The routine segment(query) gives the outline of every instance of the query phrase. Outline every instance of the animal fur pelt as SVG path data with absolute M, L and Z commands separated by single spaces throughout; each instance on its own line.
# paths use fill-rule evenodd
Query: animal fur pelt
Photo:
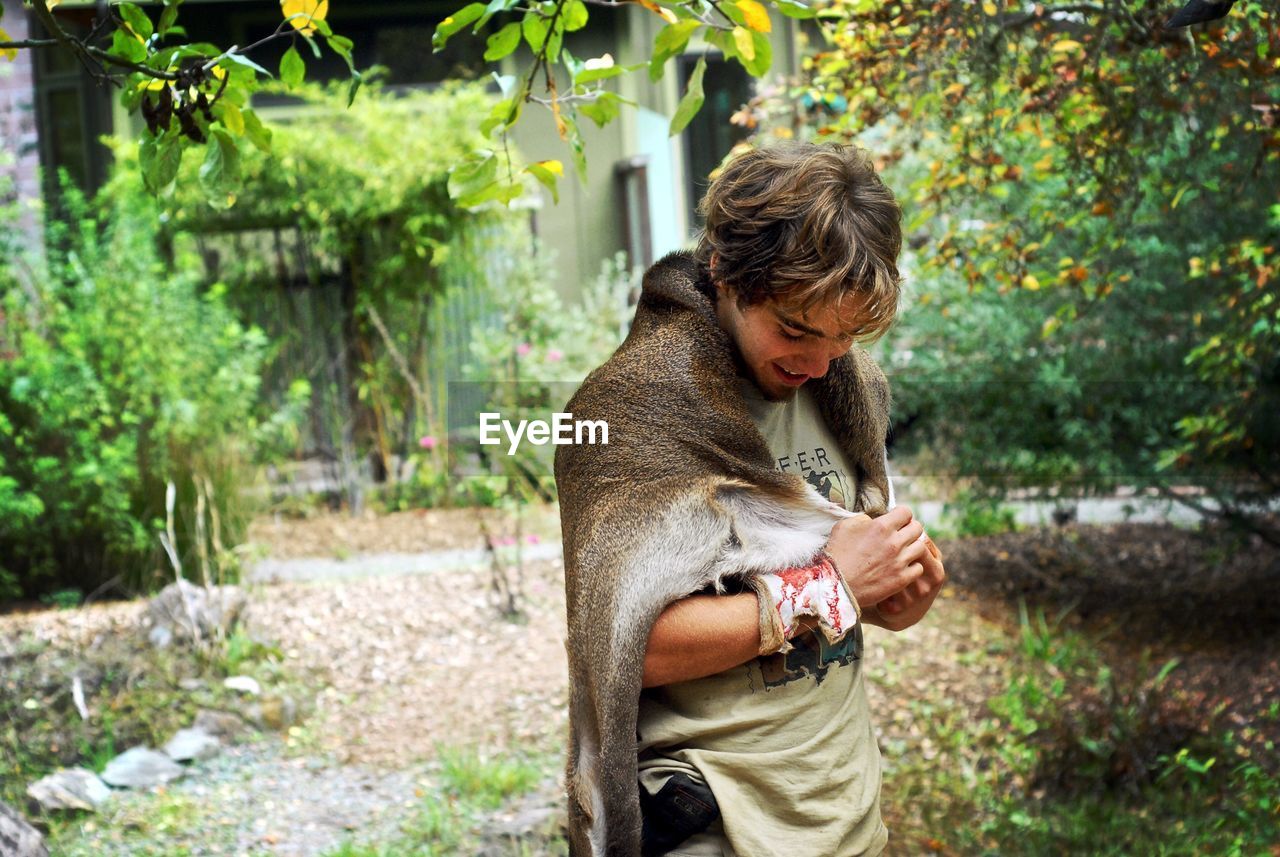
M 717 322 L 706 275 L 688 254 L 670 254 L 647 272 L 631 332 L 612 358 L 588 377 L 566 408 L 578 419 L 606 420 L 610 429 L 607 446 L 557 446 L 555 469 L 561 507 L 566 579 L 570 689 L 570 741 L 567 770 L 570 853 L 576 857 L 638 857 L 641 825 L 637 786 L 636 727 L 645 649 L 653 623 L 668 603 L 733 577 L 768 596 L 759 575 L 809 562 L 824 544 L 834 522 L 847 513 L 827 502 L 797 475 L 779 472 L 737 389 L 734 347 Z M 824 377 L 810 381 L 821 412 L 857 474 L 858 509 L 874 516 L 885 512 L 889 487 L 883 463 L 890 400 L 885 376 L 865 352 L 856 349 L 833 363 Z

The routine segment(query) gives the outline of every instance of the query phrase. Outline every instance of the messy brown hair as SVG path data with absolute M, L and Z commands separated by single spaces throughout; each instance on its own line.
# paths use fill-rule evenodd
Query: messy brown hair
M 877 174 L 866 150 L 839 144 L 792 143 L 751 150 L 731 160 L 714 180 L 698 207 L 706 223 L 694 255 L 714 280 L 727 286 L 741 305 L 755 305 L 773 298 L 801 314 L 826 301 L 852 294 L 863 300 L 867 319 L 857 338 L 871 341 L 888 330 L 896 314 L 901 281 L 896 262 L 901 249 L 901 211 L 893 195 Z

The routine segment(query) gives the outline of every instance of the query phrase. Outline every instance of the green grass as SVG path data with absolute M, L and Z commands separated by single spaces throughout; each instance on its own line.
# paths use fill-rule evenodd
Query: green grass
M 482 821 L 505 803 L 534 789 L 559 769 L 562 761 L 552 754 L 492 756 L 474 748 L 445 747 L 437 747 L 439 771 L 435 786 L 427 791 L 410 818 L 401 825 L 401 835 L 392 841 L 371 842 L 347 841 L 335 850 L 326 852 L 321 857 L 452 857 L 476 852 L 481 845 L 477 830 Z M 556 836 L 509 843 L 510 857 L 542 857 L 567 854 L 567 846 Z
M 490 758 L 470 749 L 444 748 L 439 751 L 442 780 L 447 791 L 465 802 L 486 809 L 495 809 L 511 796 L 526 792 L 533 788 L 544 775 L 540 766 L 533 761 L 519 757 L 507 758 Z
M 1023 610 L 1019 637 L 1008 650 L 1014 670 L 1007 690 L 990 701 L 990 713 L 978 716 L 946 698 L 945 688 L 910 703 L 924 734 L 912 744 L 931 743 L 939 752 L 931 761 L 909 748 L 887 747 L 886 798 L 894 837 L 907 854 L 937 849 L 960 855 L 1204 855 L 1268 855 L 1280 844 L 1280 780 L 1273 743 L 1254 750 L 1235 732 L 1186 706 L 1165 684 L 1176 663 L 1109 664 L 1092 638 Z

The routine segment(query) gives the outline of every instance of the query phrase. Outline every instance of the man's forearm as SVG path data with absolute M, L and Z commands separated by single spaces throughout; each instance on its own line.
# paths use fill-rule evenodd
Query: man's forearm
M 758 597 L 751 591 L 732 595 L 693 595 L 669 605 L 658 618 L 650 634 L 644 665 L 642 687 L 652 687 L 706 677 L 743 664 L 757 656 L 760 642 Z

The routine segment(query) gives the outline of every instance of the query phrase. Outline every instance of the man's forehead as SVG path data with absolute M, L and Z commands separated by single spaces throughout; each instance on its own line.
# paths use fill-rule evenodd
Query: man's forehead
M 770 302 L 770 307 L 777 318 L 792 327 L 813 335 L 835 338 L 842 336 L 857 335 L 865 325 L 867 314 L 864 299 L 859 295 L 847 294 L 839 298 L 831 298 L 807 308 L 794 303 L 789 304 L 774 300 Z

